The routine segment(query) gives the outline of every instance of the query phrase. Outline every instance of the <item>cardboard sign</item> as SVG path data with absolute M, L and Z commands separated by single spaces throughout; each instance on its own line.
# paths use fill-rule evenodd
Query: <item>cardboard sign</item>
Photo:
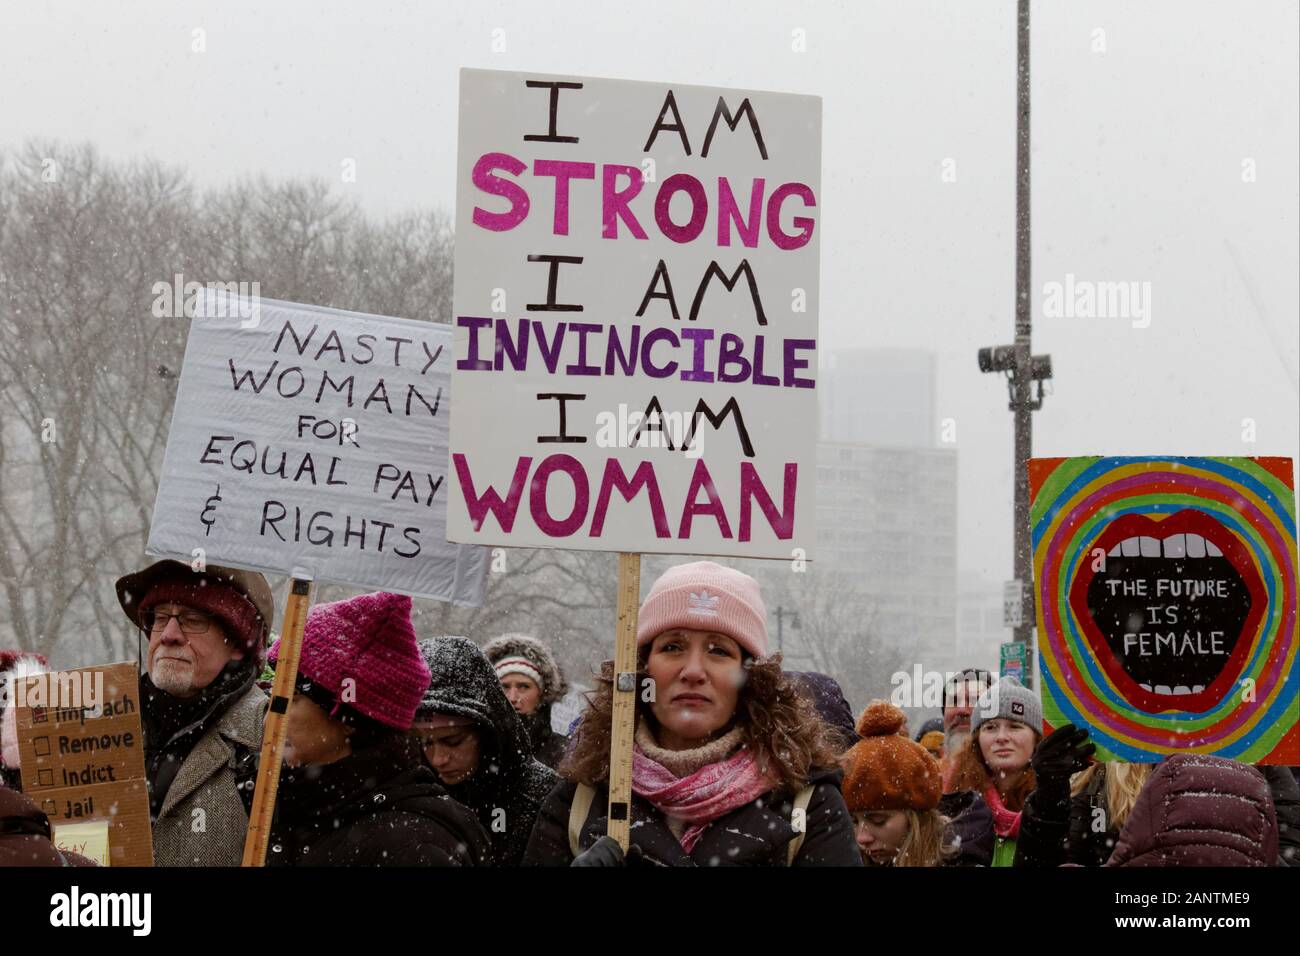
M 109 863 L 114 866 L 152 866 L 152 838 L 136 663 L 121 663 L 27 677 L 14 682 L 23 788 L 49 818 L 55 830 L 67 824 L 107 822 Z
M 1038 459 L 1030 460 L 1031 518 L 1044 717 L 1051 727 L 1070 722 L 1088 727 L 1103 759 L 1149 763 L 1180 750 L 1222 756 L 1253 764 L 1300 764 L 1300 676 L 1297 672 L 1296 537 L 1293 461 L 1285 458 L 1205 458 L 1158 457 Z
M 109 823 L 106 819 L 81 823 L 64 823 L 52 827 L 52 841 L 58 849 L 73 852 L 90 859 L 102 866 L 111 866 L 109 831 Z
M 819 256 L 821 101 L 816 97 L 656 83 L 473 70 L 461 70 L 454 337 L 456 403 L 452 409 L 449 538 L 454 541 L 592 550 L 809 558 L 813 550 Z
M 274 572 L 476 605 L 482 602 L 487 552 L 446 543 L 447 427 L 450 398 L 450 332 L 446 326 L 262 300 L 252 324 L 208 296 L 192 321 L 147 548 L 153 554 Z

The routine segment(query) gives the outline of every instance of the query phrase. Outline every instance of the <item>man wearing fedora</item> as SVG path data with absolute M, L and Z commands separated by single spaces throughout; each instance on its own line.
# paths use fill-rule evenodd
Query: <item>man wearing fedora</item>
M 155 865 L 162 866 L 236 866 L 241 863 L 251 794 L 268 698 L 254 683 L 261 668 L 274 611 L 271 588 L 261 573 L 208 565 L 202 572 L 175 560 L 162 560 L 115 582 L 121 608 L 149 641 L 140 686 Z

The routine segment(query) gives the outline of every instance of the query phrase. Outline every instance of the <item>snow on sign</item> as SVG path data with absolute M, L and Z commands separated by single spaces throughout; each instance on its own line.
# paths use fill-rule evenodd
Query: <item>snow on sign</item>
M 283 573 L 469 604 L 482 603 L 486 551 L 447 543 L 445 531 L 450 332 L 447 326 L 263 300 L 253 323 L 206 299 L 192 322 L 146 551 L 152 554 Z
M 1067 722 L 1089 727 L 1102 759 L 1154 763 L 1167 754 L 1184 751 L 1223 756 L 1254 764 L 1300 764 L 1300 673 L 1297 669 L 1297 558 L 1293 461 L 1288 458 L 1155 457 L 1034 459 L 1029 462 L 1040 673 L 1046 723 L 1055 727 Z
M 455 541 L 574 549 L 784 558 L 810 556 L 813 544 L 821 138 L 821 101 L 818 97 L 654 83 L 465 69 L 461 70 L 454 337 L 456 406 L 452 409 L 449 535 Z

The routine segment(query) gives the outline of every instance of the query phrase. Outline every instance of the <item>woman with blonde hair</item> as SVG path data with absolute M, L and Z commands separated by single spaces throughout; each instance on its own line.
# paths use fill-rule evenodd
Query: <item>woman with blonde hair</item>
M 875 700 L 862 712 L 855 729 L 862 739 L 841 758 L 846 772 L 842 786 L 845 802 L 854 819 L 856 840 L 866 866 L 935 867 L 951 862 L 957 853 L 947 829 L 947 821 L 937 809 L 941 796 L 941 774 L 938 760 L 919 744 L 902 735 L 906 717 L 900 709 L 883 700 Z
M 1152 765 L 1114 762 L 1093 764 L 1072 775 L 1068 764 L 1053 769 L 1037 753 L 1039 788 L 1027 801 L 1016 865 L 1030 867 L 1056 867 L 1067 863 L 1082 866 L 1102 866 L 1109 858 L 1150 774 Z M 1065 725 L 1044 741 L 1044 746 L 1056 735 L 1070 735 L 1073 740 L 1085 741 L 1088 735 L 1086 729 Z

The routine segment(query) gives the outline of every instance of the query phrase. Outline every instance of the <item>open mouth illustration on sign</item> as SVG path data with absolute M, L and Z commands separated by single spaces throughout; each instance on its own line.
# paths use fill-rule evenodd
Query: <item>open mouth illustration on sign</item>
M 1069 602 L 1097 658 L 1120 693 L 1137 708 L 1148 713 L 1175 711 L 1201 713 L 1211 709 L 1230 693 L 1249 658 L 1266 604 L 1265 589 L 1246 549 L 1230 530 L 1202 511 L 1182 510 L 1160 521 L 1140 514 L 1123 515 L 1109 524 L 1087 554 L 1070 590 Z M 1098 548 L 1106 554 L 1104 562 L 1092 559 Z

